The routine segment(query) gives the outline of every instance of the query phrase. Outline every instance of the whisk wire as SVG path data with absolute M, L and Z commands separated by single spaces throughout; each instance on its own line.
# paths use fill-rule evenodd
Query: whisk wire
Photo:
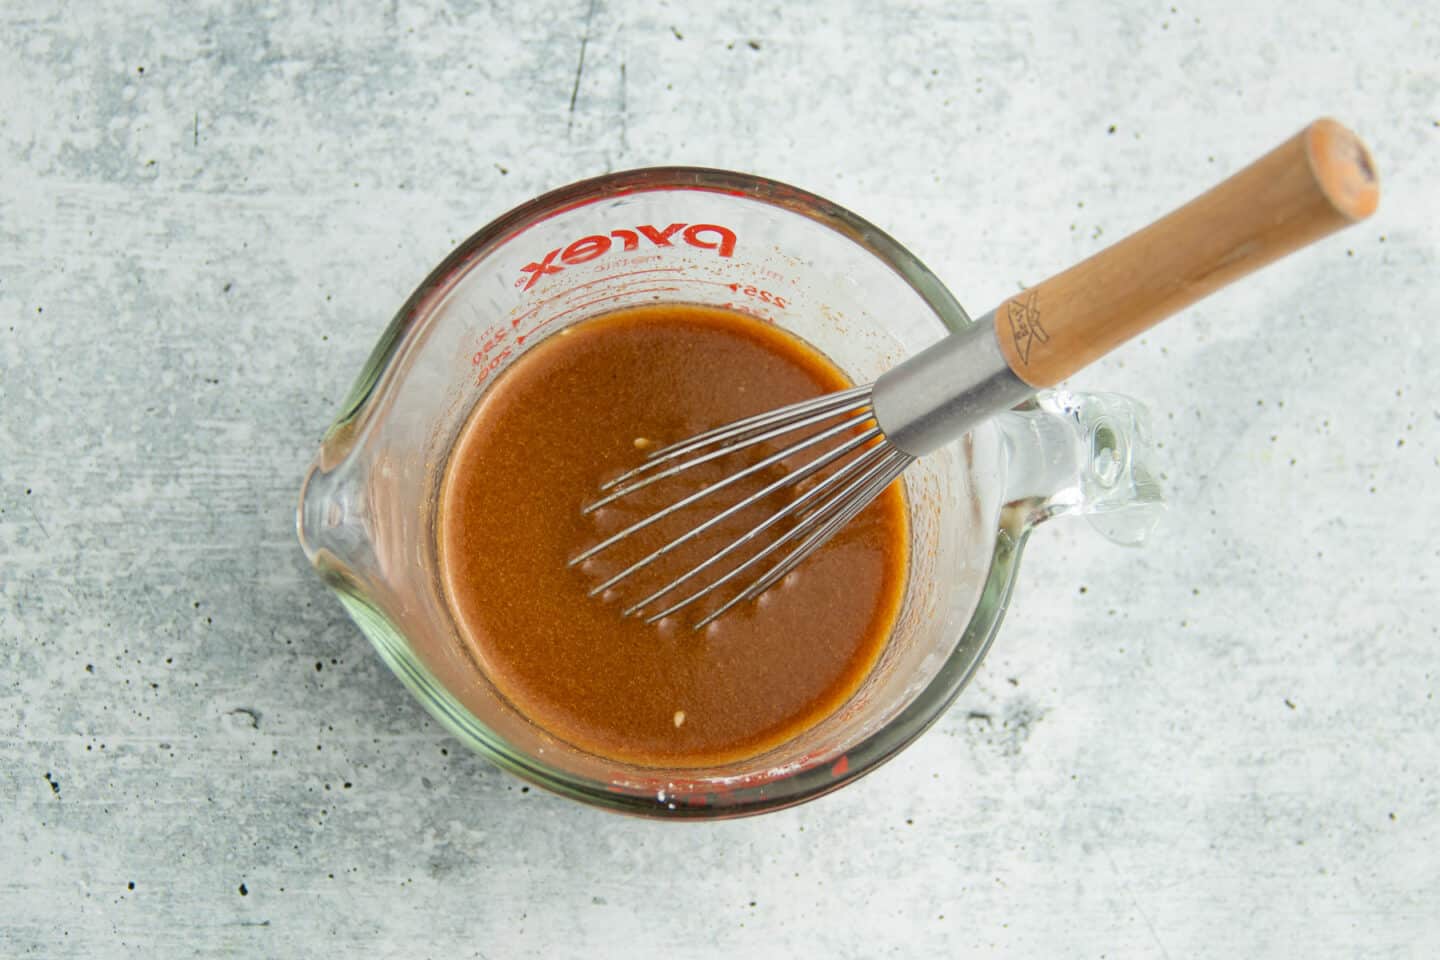
M 569 561 L 569 566 L 575 566 L 634 533 L 714 493 L 762 470 L 766 469 L 803 450 L 862 424 L 874 416 L 867 407 L 862 413 L 853 415 L 838 424 L 795 443 L 707 486 L 640 520 L 584 551 Z M 646 481 L 612 495 L 608 500 L 612 500 L 629 493 L 650 482 Z M 730 447 L 702 457 L 706 460 L 732 452 Z M 679 472 L 695 462 L 689 461 L 667 472 Z
M 797 468 L 709 519 L 685 532 L 591 589 L 588 595 L 596 596 L 663 556 L 765 497 L 779 490 L 797 483 L 858 447 L 875 439 L 880 435 L 879 427 L 873 427 L 856 437 Z
M 652 451 L 644 463 L 600 486 L 603 493 L 665 462 L 709 445 L 743 437 L 749 432 L 761 430 L 783 423 L 790 423 L 787 431 L 801 428 L 805 424 L 793 422 L 805 415 L 824 411 L 832 415 L 848 409 L 869 406 L 873 385 L 866 385 L 822 396 L 758 414 L 712 429 Z M 732 445 L 729 449 L 738 449 Z
M 895 450 L 891 455 L 887 469 L 871 480 L 841 511 L 826 522 L 824 526 L 799 545 L 778 564 L 744 592 L 747 599 L 757 596 L 785 577 L 809 555 L 860 513 L 893 481 L 898 478 L 914 459 Z
M 788 533 L 793 535 L 805 528 L 819 524 L 819 528 L 809 535 L 777 564 L 717 609 L 697 622 L 692 629 L 700 630 L 738 604 L 753 599 L 777 582 L 857 515 L 904 470 L 911 458 L 898 451 L 891 451 L 889 455 L 822 508 L 818 509 Z M 788 535 L 771 546 L 777 547 L 794 539 Z M 852 496 L 846 494 L 856 487 L 860 488 Z
M 697 630 L 778 582 L 855 517 L 916 459 L 891 443 L 875 416 L 873 383 L 805 401 L 724 425 L 652 452 L 644 463 L 601 486 L 602 497 L 583 509 L 587 514 L 665 479 L 782 436 L 812 430 L 776 451 L 632 523 L 569 560 L 570 566 L 578 565 L 640 531 L 744 479 L 797 456 L 801 452 L 847 433 L 852 434 L 690 529 L 674 537 L 590 589 L 590 596 L 601 594 L 746 509 L 829 468 L 834 468 L 722 547 L 623 609 L 622 616 L 643 615 L 646 623 L 654 623 L 680 611 L 750 573 L 755 578 L 693 626 Z M 722 574 L 651 614 L 642 614 L 647 608 L 737 553 L 788 517 L 794 524 Z M 759 566 L 784 549 L 788 552 L 768 567 Z
M 658 473 L 639 479 L 613 490 L 606 496 L 586 506 L 582 512 L 590 513 L 636 491 L 700 465 L 789 433 L 833 418 L 834 412 L 824 411 L 771 430 L 746 438 L 735 443 L 681 462 Z M 851 425 L 865 421 L 872 416 L 867 407 L 846 422 Z M 844 429 L 842 425 L 835 433 Z
M 868 487 L 885 469 L 892 458 L 884 447 L 875 447 L 882 454 L 879 462 L 873 463 L 858 476 L 820 503 L 794 527 L 717 580 L 658 613 L 645 618 L 647 623 L 653 623 L 680 610 L 729 582 L 824 521 L 838 509 L 844 509 L 844 505 L 859 491 Z M 739 596 L 694 626 L 697 630 L 739 602 Z
M 671 592 L 680 585 L 752 541 L 763 532 L 837 485 L 852 473 L 884 454 L 884 448 L 877 445 L 869 448 L 791 502 L 759 523 L 715 553 L 621 612 L 623 616 L 633 615 L 659 598 Z M 707 587 L 658 614 L 652 619 L 658 619 L 727 583 L 747 567 L 748 563 L 736 568 Z

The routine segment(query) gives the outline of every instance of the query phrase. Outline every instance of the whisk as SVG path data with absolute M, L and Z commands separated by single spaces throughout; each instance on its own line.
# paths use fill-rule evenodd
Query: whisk
M 696 630 L 775 585 L 864 509 L 915 460 L 962 436 L 983 419 L 1021 403 L 1039 389 L 1055 384 L 1146 329 L 1221 287 L 1370 214 L 1378 206 L 1378 176 L 1364 143 L 1334 120 L 1323 118 L 1203 195 L 1099 253 L 1004 302 L 971 326 L 951 335 L 883 374 L 877 381 L 745 418 L 651 452 L 645 463 L 602 486 L 600 498 L 583 509 L 590 513 L 659 481 L 778 438 L 796 435 L 789 445 L 640 519 L 571 559 L 572 567 L 741 480 L 809 455 L 808 460 L 594 586 L 592 596 L 608 590 L 741 511 L 783 494 L 792 496 L 746 532 L 624 608 L 624 616 L 643 614 L 650 623 L 675 614 L 728 585 L 743 582 L 741 589 L 694 625 Z M 742 551 L 787 519 L 791 525 L 749 557 Z M 721 563 L 732 556 L 742 561 L 726 570 Z

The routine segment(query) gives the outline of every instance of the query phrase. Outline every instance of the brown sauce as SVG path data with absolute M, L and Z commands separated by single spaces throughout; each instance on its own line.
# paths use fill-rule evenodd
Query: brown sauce
M 809 346 L 771 325 L 722 308 L 668 304 L 623 310 L 582 322 L 536 346 L 499 377 L 473 409 L 446 466 L 437 531 L 444 587 L 456 621 L 479 667 L 516 709 L 553 735 L 592 753 L 640 765 L 698 767 L 744 759 L 785 742 L 837 710 L 864 680 L 888 640 L 904 590 L 908 549 L 904 501 L 897 483 L 777 586 L 697 632 L 691 625 L 734 593 L 723 592 L 653 625 L 620 615 L 625 606 L 732 540 L 785 501 L 747 509 L 598 598 L 586 592 L 601 580 L 780 475 L 777 466 L 572 568 L 566 563 L 584 549 L 655 510 L 780 448 L 786 437 L 655 486 L 586 516 L 581 507 L 598 499 L 599 484 L 643 462 L 646 447 L 670 443 L 734 419 L 849 386 L 843 374 Z

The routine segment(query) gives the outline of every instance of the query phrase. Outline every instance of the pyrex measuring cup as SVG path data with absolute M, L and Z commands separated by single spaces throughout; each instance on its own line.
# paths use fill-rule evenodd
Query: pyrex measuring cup
M 397 675 L 430 712 L 462 741 L 507 770 L 564 795 L 610 809 L 651 816 L 701 818 L 752 814 L 793 804 L 838 788 L 895 754 L 937 718 L 971 678 L 999 626 L 1027 534 L 1035 524 L 1060 513 L 1087 512 L 1112 540 L 1138 542 L 1160 507 L 1160 494 L 1144 465 L 1144 411 L 1125 397 L 1052 393 L 983 424 L 964 439 L 922 459 L 905 474 L 912 532 L 911 573 L 898 624 L 877 667 L 849 703 L 819 725 L 765 755 L 719 767 L 662 769 L 628 765 L 581 751 L 533 724 L 500 696 L 463 642 L 448 607 L 437 567 L 436 512 L 446 459 L 471 407 L 505 368 L 547 336 L 597 313 L 661 300 L 724 305 L 777 324 L 822 350 L 858 383 L 868 382 L 904 358 L 970 321 L 955 299 L 924 266 L 882 231 L 824 199 L 778 183 L 736 173 L 690 168 L 656 168 L 609 175 L 554 191 L 511 211 L 464 242 L 420 285 L 386 331 L 325 438 L 304 483 L 298 517 L 300 540 L 310 560 Z

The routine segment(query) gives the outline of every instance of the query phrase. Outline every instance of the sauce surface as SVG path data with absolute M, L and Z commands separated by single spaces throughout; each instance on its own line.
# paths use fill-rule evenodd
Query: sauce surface
M 586 595 L 592 586 L 782 474 L 778 464 L 572 568 L 566 564 L 584 549 L 675 500 L 772 453 L 796 437 L 783 437 L 655 485 L 587 515 L 602 483 L 643 462 L 646 451 L 732 420 L 850 386 L 843 374 L 813 348 L 773 326 L 729 310 L 695 305 L 657 304 L 594 317 L 546 339 L 504 372 L 480 399 L 461 432 L 443 477 L 437 536 L 445 593 L 467 645 L 485 674 L 516 708 L 551 734 L 591 753 L 646 766 L 700 767 L 743 759 L 785 742 L 837 710 L 863 682 L 887 642 L 904 591 L 908 548 L 904 500 L 898 482 L 778 585 L 696 632 L 691 626 L 734 593 L 725 590 L 651 626 L 620 611 L 733 539 L 787 502 L 780 494 L 741 512 L 597 598 Z M 784 522 L 757 540 L 757 548 L 786 526 Z M 688 595 L 689 582 L 666 601 Z

